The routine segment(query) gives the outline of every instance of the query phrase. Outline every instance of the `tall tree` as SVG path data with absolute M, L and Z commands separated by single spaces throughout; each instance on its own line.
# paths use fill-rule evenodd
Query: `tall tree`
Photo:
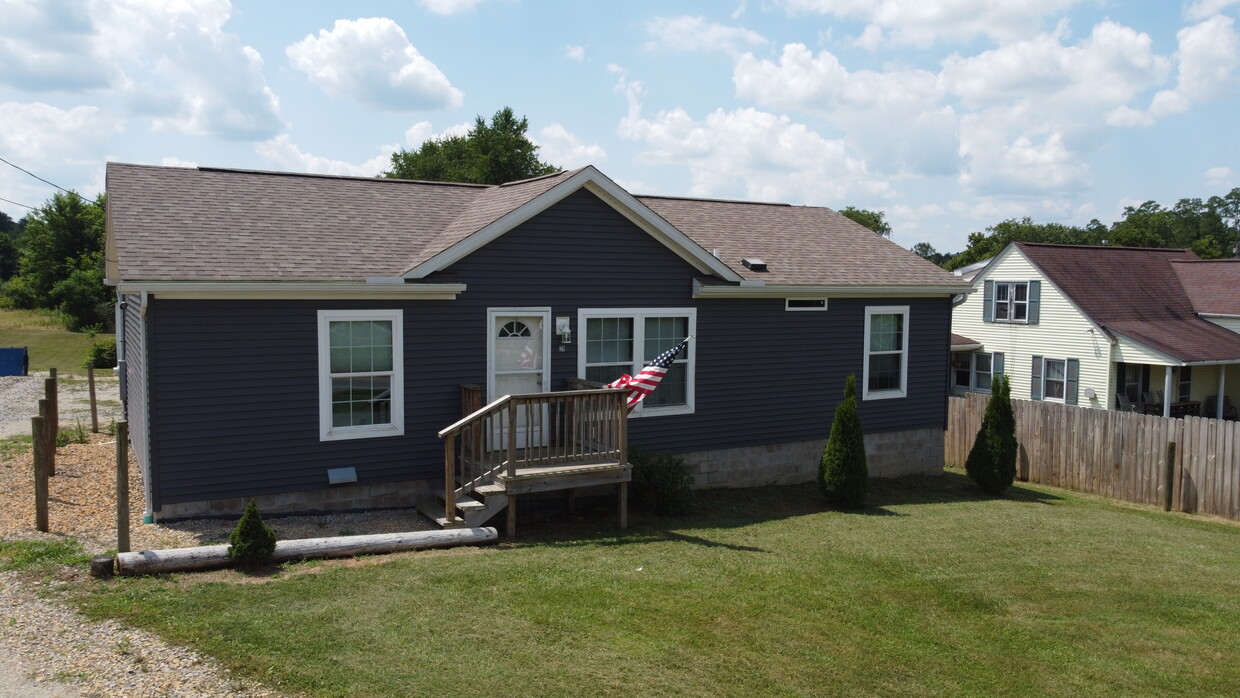
M 489 125 L 480 114 L 466 136 L 453 136 L 425 141 L 416 152 L 403 149 L 391 155 L 391 168 L 382 174 L 391 178 L 497 184 L 558 172 L 560 168 L 541 161 L 537 156 L 538 147 L 527 138 L 528 122 L 525 117 L 517 118 L 508 106 L 493 114 Z
M 8 281 L 17 271 L 19 256 L 16 239 L 20 229 L 18 224 L 13 221 L 7 214 L 0 212 L 0 282 Z
M 885 213 L 881 211 L 874 211 L 847 206 L 838 213 L 883 236 L 890 238 L 892 231 L 891 227 L 885 220 Z
M 913 253 L 939 266 L 943 266 L 955 256 L 953 253 L 943 253 L 937 252 L 933 246 L 928 242 L 918 242 L 910 248 Z
M 103 283 L 105 199 L 101 194 L 93 202 L 71 192 L 54 194 L 52 199 L 26 217 L 27 224 L 18 239 L 19 256 L 17 273 L 4 284 L 3 299 L 14 308 L 47 308 L 60 310 L 69 317 L 71 330 L 95 324 L 107 324 L 111 317 L 108 307 L 110 296 Z
M 1065 244 L 1100 244 L 1105 228 L 1094 220 L 1084 228 L 1056 223 L 1036 224 L 1028 217 L 1019 220 L 1010 219 L 986 229 L 987 233 L 975 232 L 968 235 L 968 247 L 949 261 L 945 268 L 954 269 L 993 257 L 1014 241 Z

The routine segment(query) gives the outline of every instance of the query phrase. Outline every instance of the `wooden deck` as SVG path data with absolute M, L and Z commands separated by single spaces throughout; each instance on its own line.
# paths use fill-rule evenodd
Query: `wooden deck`
M 507 508 L 509 537 L 515 535 L 517 495 L 615 484 L 618 490 L 619 520 L 621 527 L 627 527 L 627 488 L 632 468 L 627 461 L 627 420 L 626 391 L 614 389 L 590 389 L 503 397 L 477 409 L 439 433 L 445 444 L 445 488 L 437 503 L 427 503 L 419 507 L 445 529 L 479 525 Z M 479 388 L 462 385 L 462 405 L 465 410 L 480 404 Z

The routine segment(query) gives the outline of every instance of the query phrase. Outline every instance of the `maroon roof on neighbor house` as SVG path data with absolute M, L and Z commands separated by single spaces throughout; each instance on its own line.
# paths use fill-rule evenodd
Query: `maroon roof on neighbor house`
M 109 271 L 119 281 L 266 281 L 271 282 L 360 281 L 370 277 L 399 277 L 457 246 L 582 172 L 585 168 L 497 186 L 205 168 L 177 168 L 111 163 L 107 164 Z M 692 253 L 704 258 L 718 249 L 718 259 L 740 278 L 765 281 L 766 285 L 932 287 L 939 293 L 969 292 L 969 284 L 828 208 L 757 203 L 635 196 L 647 221 L 668 224 L 698 246 Z M 759 257 L 767 262 L 767 272 L 754 271 L 741 264 L 745 257 Z
M 1059 245 L 1016 242 L 1017 248 L 1087 316 L 1109 333 L 1122 335 L 1186 363 L 1240 360 L 1240 335 L 1198 317 L 1172 263 L 1197 262 L 1198 258 L 1190 250 Z
M 1240 316 L 1240 259 L 1225 259 L 1227 260 L 1174 261 L 1172 266 L 1194 309 L 1198 313 L 1211 315 L 1229 315 Z
M 954 348 L 958 347 L 981 346 L 981 342 L 972 339 L 964 336 L 952 333 L 950 335 L 950 345 Z

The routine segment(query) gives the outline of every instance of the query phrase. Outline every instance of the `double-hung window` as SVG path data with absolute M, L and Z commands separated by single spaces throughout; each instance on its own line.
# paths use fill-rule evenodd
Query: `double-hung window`
M 866 308 L 864 335 L 865 347 L 863 386 L 862 400 L 901 398 L 907 395 L 908 342 L 909 336 L 909 306 L 872 306 Z
M 994 322 L 1015 322 L 1022 323 L 1028 321 L 1028 310 L 1029 290 L 1027 282 L 996 282 L 994 286 Z
M 402 310 L 320 310 L 318 314 L 320 431 L 320 439 L 324 441 L 401 435 L 404 431 L 403 400 L 403 343 Z
M 1080 361 L 1072 358 L 1062 359 L 1039 356 L 1032 356 L 1032 363 L 1030 390 L 1032 399 L 1062 402 L 1071 405 L 1078 404 L 1078 398 L 1080 375 Z
M 695 332 L 696 310 L 691 308 L 669 309 L 579 309 L 578 326 L 584 330 L 584 345 L 578 356 L 578 374 L 588 380 L 600 383 L 610 383 L 624 374 L 634 375 L 665 351 L 674 347 L 682 340 Z M 695 353 L 691 341 L 677 358 L 657 387 L 632 413 L 632 417 L 692 413 L 694 409 Z

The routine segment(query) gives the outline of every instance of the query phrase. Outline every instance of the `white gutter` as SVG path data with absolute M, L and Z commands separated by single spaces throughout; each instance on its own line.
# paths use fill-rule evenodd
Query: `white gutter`
M 117 285 L 120 293 L 149 293 L 164 299 L 295 299 L 320 300 L 332 299 L 385 300 L 453 300 L 468 287 L 464 284 L 428 284 L 394 283 L 385 279 L 373 279 L 366 282 L 278 282 L 212 281 L 208 282 L 178 281 L 122 281 Z

